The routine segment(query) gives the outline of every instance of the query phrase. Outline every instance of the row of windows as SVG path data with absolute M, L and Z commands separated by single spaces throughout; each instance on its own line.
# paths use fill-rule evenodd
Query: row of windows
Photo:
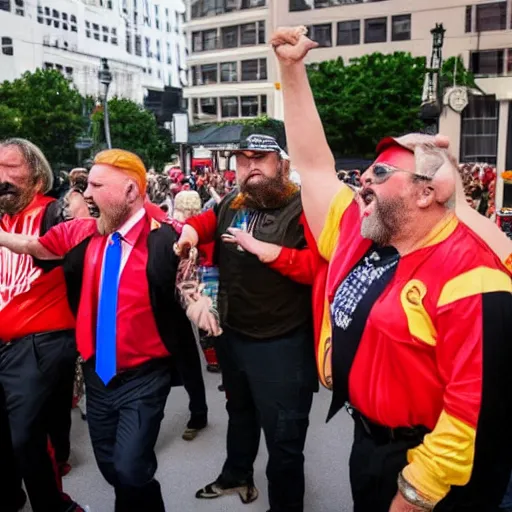
M 107 8 L 112 10 L 113 8 L 113 4 L 112 0 L 100 0 L 100 6 L 103 7 L 107 7 Z
M 350 20 L 337 23 L 336 45 L 340 46 L 357 45 L 361 44 L 361 20 Z M 364 19 L 364 43 L 379 43 L 386 42 L 388 38 L 388 17 Z M 402 41 L 411 39 L 411 14 L 391 16 L 391 41 Z M 315 25 L 309 26 L 309 36 L 322 47 L 329 47 L 333 46 L 333 36 L 332 31 L 333 27 L 331 23 Z
M 50 7 L 44 7 L 39 5 L 37 9 L 37 19 L 38 23 L 43 24 L 67 31 L 77 32 L 77 19 L 75 15 L 70 15 L 65 12 L 60 12 L 55 9 L 50 9 Z
M 13 42 L 12 38 L 8 37 L 1 37 L 1 46 L 2 54 L 10 56 L 14 56 L 14 51 Z
M 499 76 L 507 74 L 512 74 L 512 48 L 508 49 L 487 50 L 471 52 L 470 59 L 470 68 L 473 73 L 478 76 Z
M 67 67 L 65 67 L 59 64 L 49 63 L 51 62 L 45 62 L 44 65 L 44 69 L 57 69 L 55 70 L 62 72 L 60 73 L 65 73 L 68 78 L 71 78 L 73 74 L 73 67 L 65 66 Z
M 507 30 L 507 1 L 498 1 L 500 2 L 487 3 L 479 5 L 471 5 L 466 7 L 465 24 L 465 33 L 502 30 Z M 511 14 L 511 29 L 512 27 L 512 12 Z
M 224 83 L 231 83 L 251 81 L 263 81 L 267 80 L 267 63 L 266 59 L 251 59 L 238 62 L 234 61 L 230 62 L 207 64 L 199 66 L 191 66 L 192 86 L 215 84 L 219 82 Z
M 117 28 L 113 27 L 111 28 L 104 25 L 100 28 L 99 24 L 93 23 L 89 21 L 85 21 L 86 33 L 86 38 L 92 38 L 98 41 L 109 42 L 114 45 L 118 45 Z
M 267 96 L 263 95 L 255 96 L 235 96 L 216 98 L 217 97 L 207 98 L 195 98 L 191 100 L 193 119 L 201 119 L 202 117 L 211 116 L 217 118 L 219 114 L 219 104 L 220 106 L 220 118 L 227 118 L 250 117 L 256 117 L 267 113 Z
M 14 11 L 16 15 L 24 16 L 25 14 L 25 5 L 24 0 L 14 0 Z M 11 12 L 13 9 L 12 10 L 11 0 L 0 0 L 0 10 Z
M 380 0 L 289 0 L 289 11 L 293 12 L 296 11 L 301 11 L 331 7 L 343 5 L 347 5 L 371 2 L 382 1 Z
M 245 46 L 261 44 L 265 44 L 265 21 L 256 22 L 207 30 L 195 32 L 192 33 L 192 52 L 196 52 L 209 51 L 218 49 L 235 48 Z
M 192 0 L 191 13 L 191 18 L 194 19 L 223 14 L 244 9 L 263 7 L 266 5 L 266 0 Z

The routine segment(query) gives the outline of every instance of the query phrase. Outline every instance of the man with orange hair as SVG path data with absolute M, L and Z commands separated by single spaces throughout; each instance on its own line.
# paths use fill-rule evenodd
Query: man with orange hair
M 19 253 L 28 253 L 40 259 L 62 259 L 68 288 L 68 300 L 77 320 L 76 336 L 78 349 L 85 362 L 83 369 L 87 394 L 88 420 L 93 448 L 99 468 L 105 478 L 116 490 L 115 512 L 165 511 L 159 483 L 154 478 L 157 464 L 154 448 L 174 374 L 173 357 L 180 358 L 184 352 L 182 367 L 189 362 L 187 344 L 195 344 L 191 324 L 176 298 L 174 285 L 178 261 L 171 250 L 178 237 L 172 226 L 157 222 L 144 207 L 146 188 L 146 170 L 140 158 L 127 151 L 113 149 L 98 153 L 90 170 L 85 198 L 97 206 L 99 218 L 76 219 L 52 228 L 42 238 L 22 237 L 0 232 L 0 245 Z

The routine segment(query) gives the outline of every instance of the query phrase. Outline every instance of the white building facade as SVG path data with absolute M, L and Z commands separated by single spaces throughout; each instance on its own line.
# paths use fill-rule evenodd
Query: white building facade
M 49 68 L 57 69 L 71 79 L 81 94 L 97 97 L 99 93 L 98 73 L 102 58 L 107 58 L 113 78 L 108 95 L 128 98 L 142 104 L 148 93 L 164 91 L 166 87 L 181 88 L 186 82 L 186 41 L 183 30 L 185 7 L 184 0 L 0 0 L 0 81 L 17 79 L 26 71 Z

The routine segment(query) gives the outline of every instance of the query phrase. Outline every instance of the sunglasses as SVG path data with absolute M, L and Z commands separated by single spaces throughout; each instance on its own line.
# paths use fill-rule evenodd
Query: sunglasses
M 425 181 L 432 181 L 431 177 L 415 173 L 412 173 L 408 171 L 384 164 L 379 163 L 375 165 L 370 169 L 373 175 L 373 181 L 375 184 L 379 184 L 383 183 L 389 179 L 394 173 L 399 172 L 404 172 L 413 176 L 418 179 Z

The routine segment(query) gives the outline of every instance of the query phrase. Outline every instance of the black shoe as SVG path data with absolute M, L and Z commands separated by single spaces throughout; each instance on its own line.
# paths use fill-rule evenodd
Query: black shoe
M 207 427 L 207 414 L 201 414 L 199 415 L 192 415 L 182 436 L 183 439 L 187 441 L 191 441 L 195 439 L 200 431 Z
M 226 495 L 238 494 L 243 504 L 248 504 L 253 502 L 257 499 L 259 494 L 257 489 L 254 485 L 252 481 L 244 483 L 241 482 L 233 485 L 224 483 L 222 480 L 222 475 L 217 480 L 207 485 L 203 488 L 197 491 L 195 497 L 198 499 L 214 499 Z

